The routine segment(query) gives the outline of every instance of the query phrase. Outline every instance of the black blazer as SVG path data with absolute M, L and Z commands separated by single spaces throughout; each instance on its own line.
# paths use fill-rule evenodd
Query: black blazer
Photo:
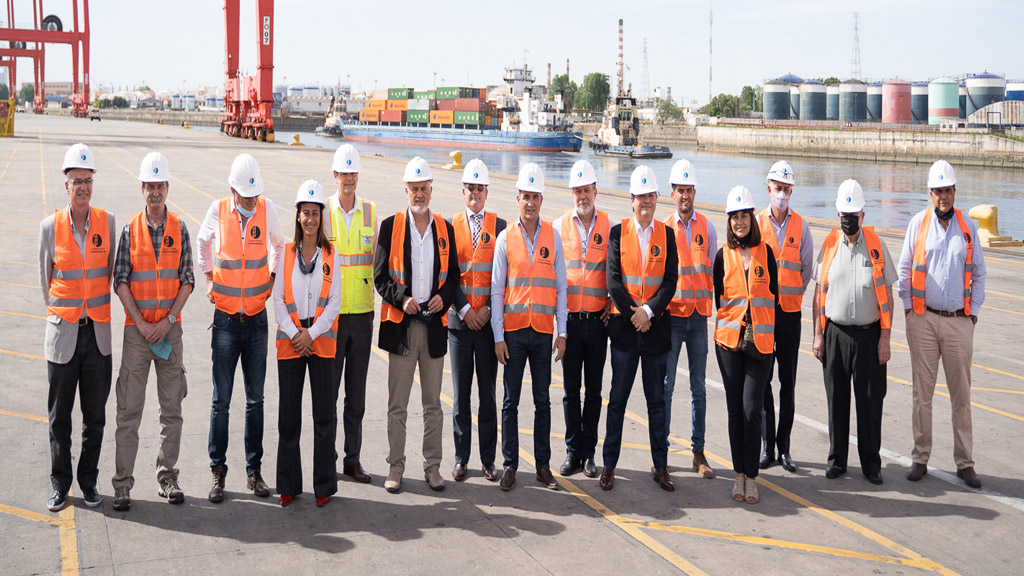
M 460 274 L 454 231 L 450 223 L 445 223 L 450 244 L 447 280 L 439 291 L 437 279 L 440 273 L 440 256 L 437 244 L 438 235 L 432 219 L 430 224 L 434 239 L 434 268 L 431 284 L 431 299 L 436 293 L 443 300 L 443 309 L 433 316 L 428 326 L 429 353 L 432 358 L 441 358 L 447 353 L 447 329 L 441 322 L 459 291 Z M 374 286 L 385 302 L 401 310 L 406 296 L 411 296 L 411 241 L 407 230 L 403 249 L 404 253 L 405 286 L 393 281 L 390 277 L 388 266 L 391 250 L 391 240 L 395 217 L 393 215 L 382 221 L 378 231 L 374 265 Z M 404 355 L 409 354 L 408 323 L 412 320 L 404 314 L 401 323 L 385 322 L 382 317 L 379 328 L 378 347 L 389 352 Z
M 469 329 L 463 320 L 458 317 L 458 311 L 469 302 L 461 290 L 456 291 L 455 299 L 452 306 L 449 316 L 449 329 L 456 330 L 467 330 Z M 494 239 L 505 229 L 507 224 L 505 220 L 496 216 Z M 491 330 L 489 322 L 480 330 Z M 487 306 L 491 307 L 490 297 L 488 297 Z M 452 219 L 448 219 L 449 226 L 453 226 L 451 223 Z
M 639 305 L 630 296 L 623 282 L 620 251 L 621 223 L 613 225 L 609 232 L 609 247 L 607 255 L 606 281 L 610 297 L 620 314 L 611 315 L 607 327 L 612 346 L 623 351 L 631 351 L 635 344 L 636 331 L 630 320 L 633 313 L 629 307 Z M 671 324 L 668 306 L 675 294 L 678 274 L 678 257 L 673 228 L 666 225 L 666 245 L 659 248 L 667 251 L 664 277 L 661 286 L 651 300 L 647 303 L 653 313 L 651 328 L 641 338 L 642 353 L 656 355 L 668 352 L 671 348 Z

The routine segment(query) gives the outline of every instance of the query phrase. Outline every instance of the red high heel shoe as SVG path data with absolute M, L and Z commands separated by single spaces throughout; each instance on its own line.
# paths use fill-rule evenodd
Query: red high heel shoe
M 283 508 L 284 507 L 288 506 L 293 500 L 293 496 L 289 495 L 284 495 L 283 493 L 280 497 L 280 504 Z
M 316 497 L 315 502 L 318 507 L 322 507 L 326 505 L 328 502 L 329 497 Z

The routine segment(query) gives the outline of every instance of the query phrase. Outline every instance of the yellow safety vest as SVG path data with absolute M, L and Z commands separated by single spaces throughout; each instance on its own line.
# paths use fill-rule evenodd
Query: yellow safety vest
M 351 219 L 352 225 L 351 230 L 346 227 L 341 207 L 333 195 L 329 200 L 331 232 L 328 238 L 337 252 L 338 264 L 337 277 L 341 283 L 341 301 L 340 314 L 358 314 L 374 311 L 373 269 L 374 253 L 374 224 L 376 220 L 376 210 L 374 202 L 358 198 L 357 208 Z

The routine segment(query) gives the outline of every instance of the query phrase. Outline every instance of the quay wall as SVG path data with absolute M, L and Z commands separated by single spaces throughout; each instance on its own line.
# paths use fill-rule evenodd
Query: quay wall
M 119 110 L 107 109 L 101 111 L 102 120 L 125 120 L 129 117 L 132 122 L 139 121 L 147 123 L 158 123 L 162 120 L 164 124 L 177 125 L 187 122 L 192 126 L 203 126 L 218 127 L 223 116 L 223 112 L 158 110 Z M 317 127 L 323 125 L 324 120 L 323 116 L 283 116 L 274 114 L 273 118 L 275 131 L 312 131 Z M 70 110 L 63 110 L 56 114 L 52 110 L 46 113 L 53 115 L 70 115 Z
M 662 145 L 672 147 L 691 147 L 697 144 L 697 133 L 694 127 L 682 125 L 657 125 L 641 124 L 639 140 L 641 144 Z M 600 128 L 601 122 L 574 122 L 573 130 L 581 132 L 584 140 L 590 140 Z

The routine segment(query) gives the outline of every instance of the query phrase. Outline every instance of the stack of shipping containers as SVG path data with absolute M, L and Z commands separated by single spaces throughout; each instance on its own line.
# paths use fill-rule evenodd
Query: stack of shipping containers
M 365 109 L 360 111 L 359 120 L 365 122 L 376 122 L 424 126 L 428 125 L 486 129 L 500 127 L 500 117 L 495 103 L 486 101 L 486 91 L 482 89 L 462 87 L 441 87 L 430 91 L 416 91 L 410 88 L 392 88 L 385 91 L 373 91 L 374 98 L 366 101 Z

